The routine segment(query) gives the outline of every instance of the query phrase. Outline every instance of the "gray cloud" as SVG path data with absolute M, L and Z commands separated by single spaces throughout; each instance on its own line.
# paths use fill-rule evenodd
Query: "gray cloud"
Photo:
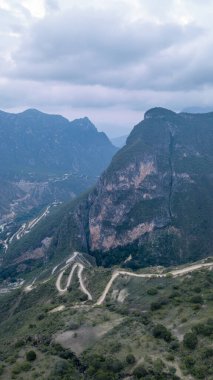
M 43 7 L 40 11 L 45 13 L 44 17 L 38 17 L 24 7 L 25 1 L 10 0 L 10 9 L 0 9 L 0 108 L 11 110 L 21 110 L 28 107 L 37 107 L 44 111 L 65 114 L 69 119 L 87 115 L 102 128 L 113 133 L 113 123 L 122 131 L 114 134 L 122 134 L 124 129 L 129 130 L 131 126 L 141 119 L 146 109 L 158 105 L 177 110 L 193 105 L 210 105 L 213 93 L 212 38 L 211 13 L 197 0 L 128 0 L 108 0 L 107 4 L 96 0 L 80 1 L 70 0 L 69 7 L 67 0 L 43 0 Z M 213 1 L 207 0 L 209 10 Z
M 177 52 L 198 36 L 203 31 L 193 24 L 185 26 L 169 23 L 161 24 L 146 22 L 142 20 L 126 21 L 125 14 L 121 12 L 113 13 L 104 11 L 72 9 L 64 13 L 60 12 L 39 22 L 32 28 L 31 32 L 23 42 L 20 49 L 14 56 L 16 68 L 12 75 L 29 79 L 67 81 L 78 84 L 97 84 L 115 87 L 137 88 L 158 87 L 158 80 L 159 70 L 155 70 L 156 62 L 163 60 L 165 67 L 162 74 L 171 70 L 170 65 L 169 49 L 176 49 Z

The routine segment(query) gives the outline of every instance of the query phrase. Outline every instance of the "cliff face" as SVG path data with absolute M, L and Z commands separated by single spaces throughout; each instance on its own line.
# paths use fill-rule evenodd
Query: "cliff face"
M 160 108 L 150 110 L 146 113 L 143 121 L 135 127 L 127 140 L 127 144 L 115 155 L 110 166 L 102 176 L 93 192 L 88 196 L 87 205 L 87 247 L 89 251 L 102 256 L 103 262 L 110 262 L 110 253 L 118 259 L 125 256 L 125 252 L 135 255 L 138 263 L 153 263 L 168 264 L 195 259 L 211 254 L 213 226 L 213 113 L 202 115 L 179 114 Z M 78 210 L 78 220 L 82 219 L 82 215 Z M 81 225 L 85 225 L 85 213 Z

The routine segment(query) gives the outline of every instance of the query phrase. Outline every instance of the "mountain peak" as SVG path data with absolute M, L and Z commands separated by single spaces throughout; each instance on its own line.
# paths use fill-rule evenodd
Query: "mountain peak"
M 86 130 L 90 130 L 97 131 L 97 128 L 95 126 L 86 115 L 85 117 L 77 119 L 74 120 L 70 122 L 73 126 L 77 126 L 78 128 L 80 127 L 82 129 L 86 131 Z
M 163 118 L 176 115 L 176 113 L 172 111 L 162 107 L 154 107 L 156 108 L 152 108 L 145 113 L 144 116 L 144 120 L 154 118 Z

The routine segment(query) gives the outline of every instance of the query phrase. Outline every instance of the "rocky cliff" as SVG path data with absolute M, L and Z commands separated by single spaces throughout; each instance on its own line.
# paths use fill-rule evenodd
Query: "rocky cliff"
M 87 214 L 80 212 L 76 213 L 79 225 L 87 226 L 84 237 L 81 241 L 88 242 L 81 247 L 96 255 L 99 261 L 106 264 L 122 261 L 130 254 L 135 265 L 156 264 L 167 264 L 178 263 L 206 256 L 212 253 L 213 233 L 213 113 L 201 115 L 195 115 L 183 113 L 178 114 L 162 108 L 155 108 L 146 113 L 143 121 L 136 126 L 128 138 L 126 146 L 115 155 L 110 166 L 102 176 L 94 190 L 90 194 L 84 207 L 88 210 Z

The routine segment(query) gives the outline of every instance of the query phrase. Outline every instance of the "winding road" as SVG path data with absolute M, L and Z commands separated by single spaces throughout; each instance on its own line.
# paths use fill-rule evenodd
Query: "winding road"
M 148 278 L 152 278 L 167 277 L 168 275 L 172 275 L 174 277 L 180 276 L 191 272 L 202 268 L 209 268 L 213 267 L 213 262 L 209 263 L 196 264 L 180 269 L 161 274 L 137 274 L 132 272 L 124 271 L 116 271 L 113 273 L 111 278 L 107 284 L 102 294 L 99 298 L 96 303 L 97 306 L 100 306 L 104 301 L 112 285 L 116 278 L 120 275 L 126 275 L 132 277 Z
M 105 300 L 107 295 L 111 288 L 114 282 L 118 276 L 127 276 L 141 278 L 160 278 L 170 276 L 174 277 L 181 276 L 199 269 L 206 268 L 213 268 L 213 262 L 208 262 L 210 263 L 205 263 L 195 264 L 179 269 L 175 269 L 169 272 L 165 273 L 150 273 L 140 274 L 122 270 L 117 270 L 113 273 L 111 278 L 108 282 L 103 292 L 94 305 L 95 306 L 99 306 L 103 304 Z M 81 256 L 83 255 L 75 251 L 71 258 L 66 261 L 66 265 L 62 269 L 57 278 L 56 283 L 56 287 L 59 292 L 62 293 L 66 292 L 72 283 L 73 275 L 76 269 L 78 269 L 77 275 L 79 280 L 80 286 L 82 292 L 87 295 L 88 300 L 92 301 L 92 296 L 90 292 L 86 289 L 82 275 L 83 271 L 85 267 L 84 261 Z M 69 266 L 74 261 L 76 261 L 72 267 L 69 275 L 67 281 L 66 285 L 63 289 L 61 286 L 61 281 L 65 271 L 66 271 Z M 55 267 L 52 273 L 53 274 L 57 268 Z
M 62 288 L 61 285 L 61 281 L 65 271 L 66 271 L 67 267 L 64 268 L 59 274 L 56 281 L 56 286 L 57 290 L 61 293 L 65 293 L 68 289 L 71 284 L 74 272 L 78 267 L 78 270 L 77 275 L 79 280 L 81 291 L 87 296 L 88 300 L 92 300 L 92 296 L 90 292 L 85 287 L 82 275 L 82 273 L 85 267 L 80 263 L 76 262 L 72 267 L 69 275 L 67 281 L 65 288 Z

